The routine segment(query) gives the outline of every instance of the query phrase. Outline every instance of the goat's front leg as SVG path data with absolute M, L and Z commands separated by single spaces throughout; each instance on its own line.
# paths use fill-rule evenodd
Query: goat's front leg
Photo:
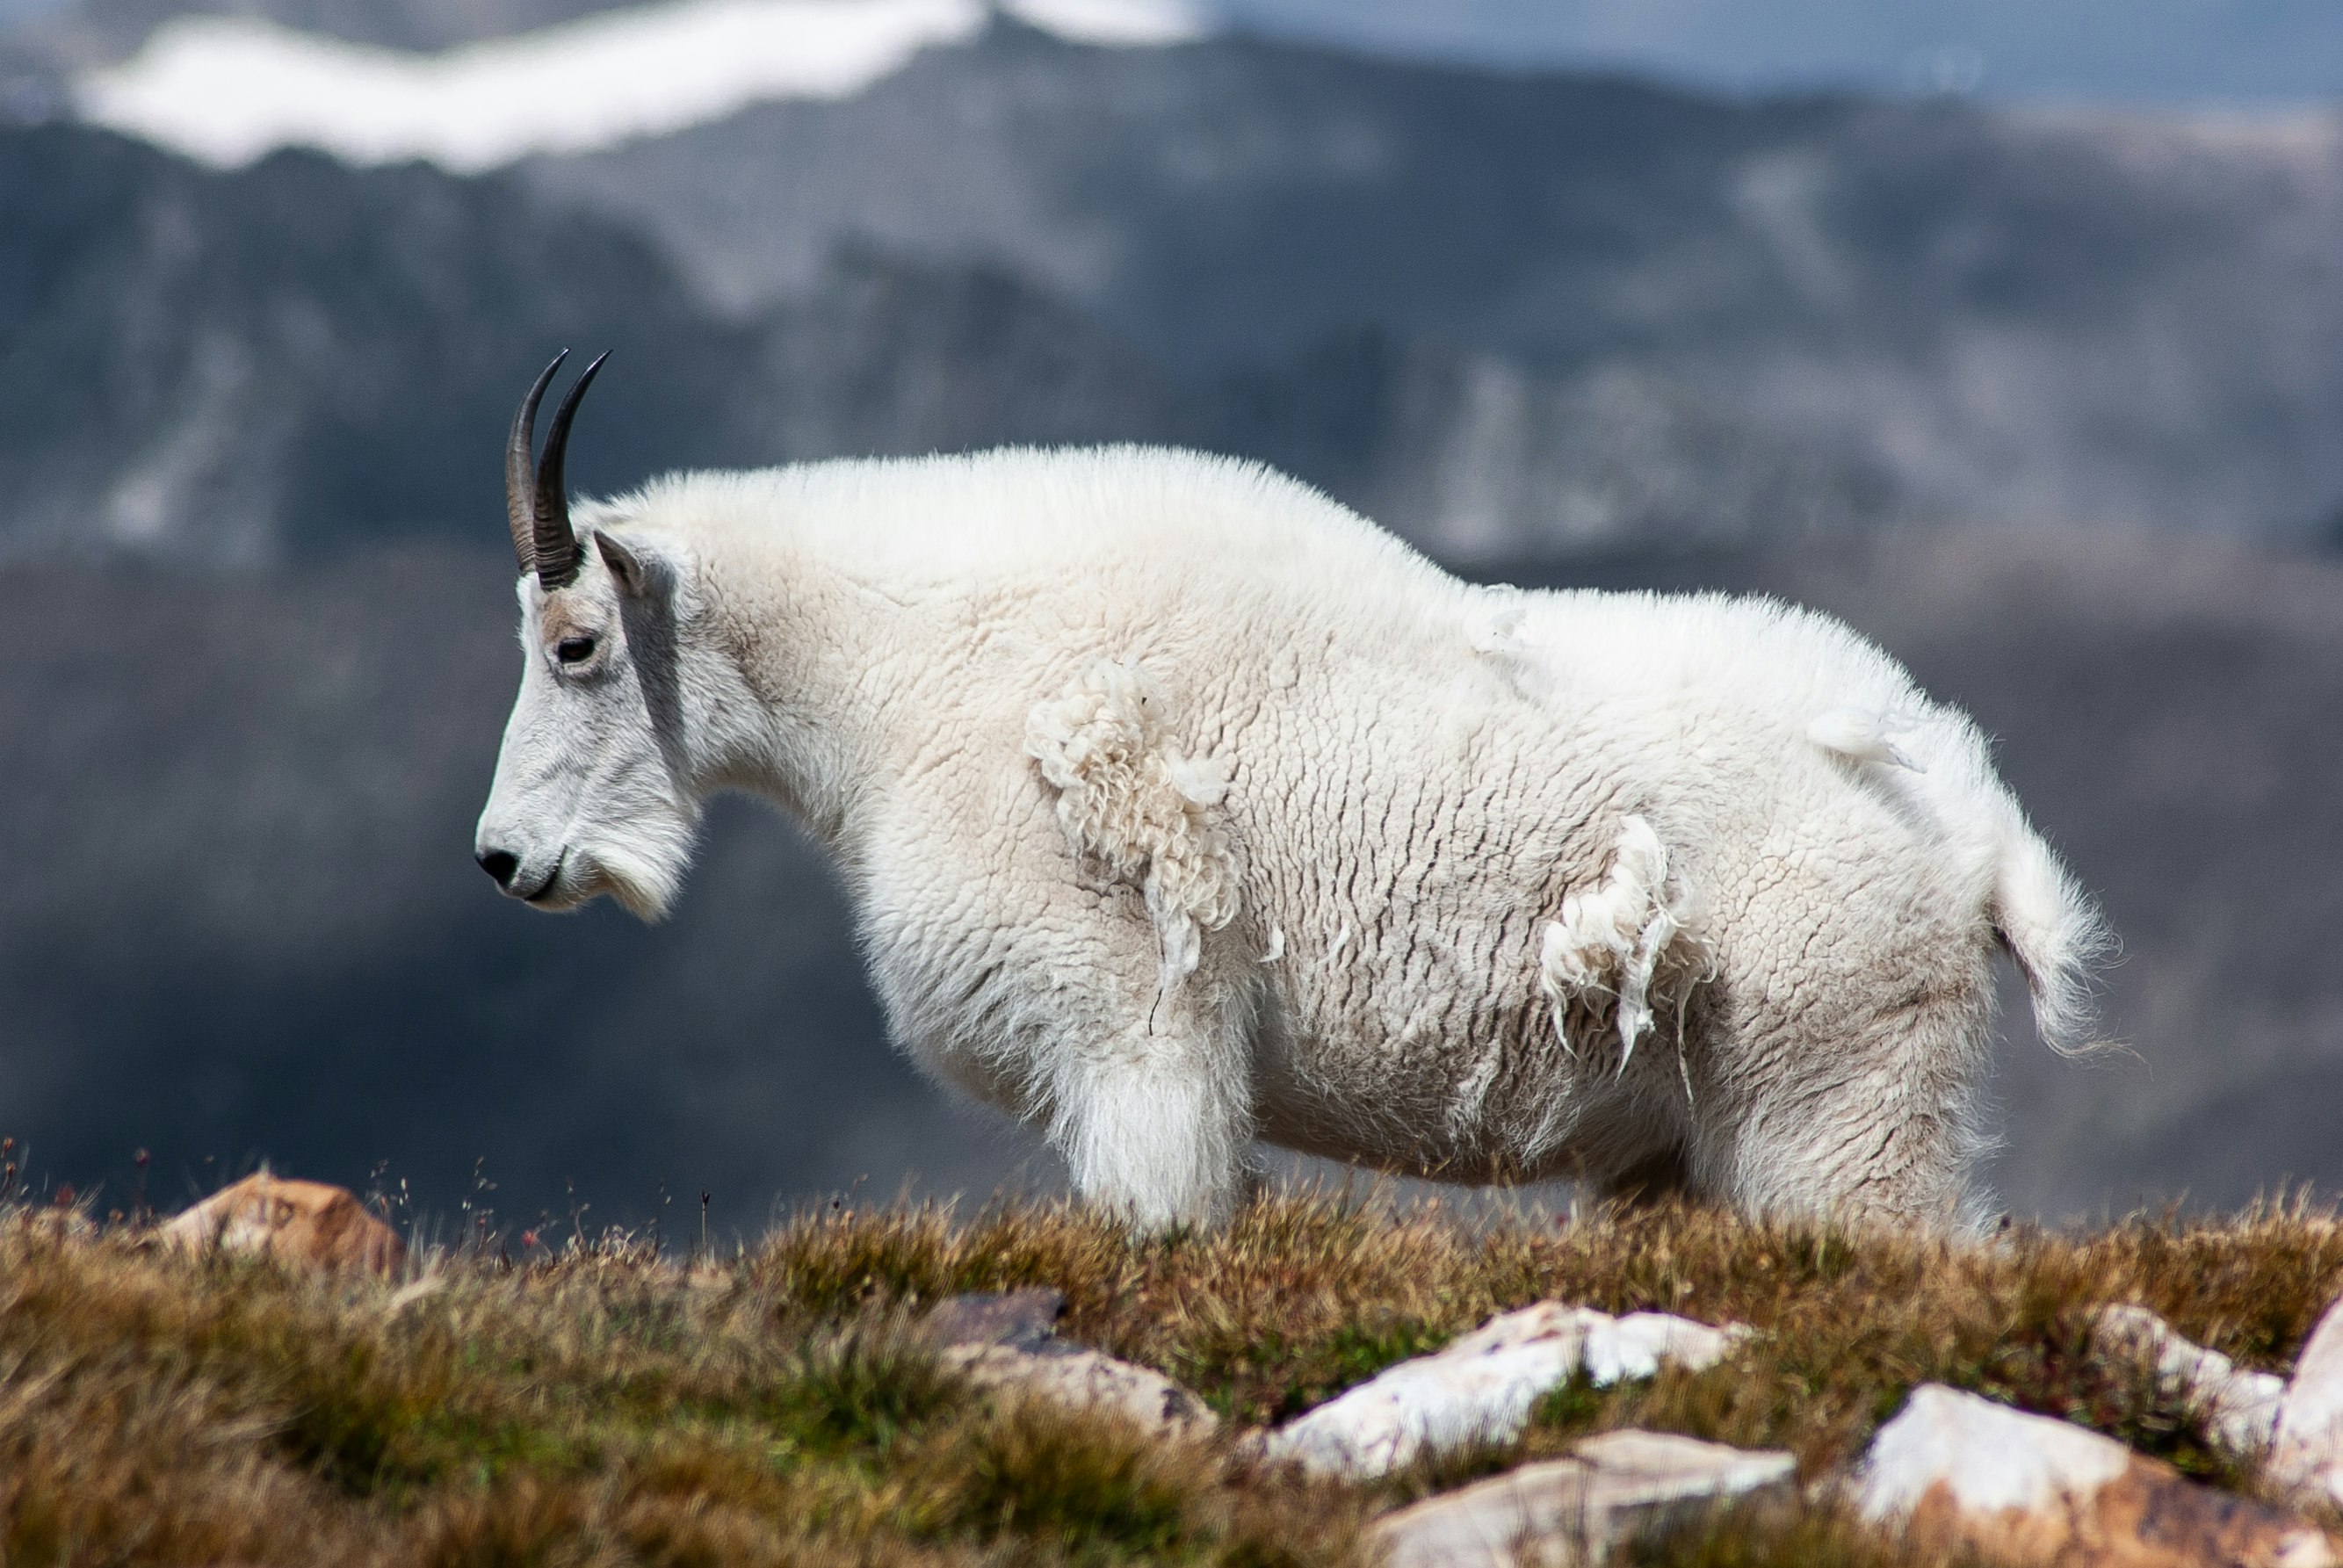
M 866 856 L 863 926 L 896 1032 L 933 1068 L 1037 1122 L 1067 1162 L 1076 1194 L 1149 1231 L 1223 1221 L 1236 1204 L 1252 1135 L 1250 1046 L 1259 969 L 1227 933 L 1241 909 L 1235 859 L 1212 809 L 1226 789 L 1224 770 L 1170 750 L 1161 695 L 1129 666 L 1106 665 L 1034 712 L 1023 739 L 1031 772 L 936 770 L 887 819 L 883 852 Z
M 1252 1136 L 1250 1082 L 1238 1032 L 1205 994 L 1161 997 L 1142 1019 L 1076 1037 L 1066 1044 L 1051 1074 L 1048 1135 L 1067 1163 L 1077 1195 L 1145 1231 L 1159 1231 L 1184 1224 L 1212 1226 L 1227 1220 L 1243 1186 Z
M 894 1034 L 930 1071 L 1011 1112 L 1041 1131 L 1066 1161 L 1077 1196 L 1151 1231 L 1225 1220 L 1243 1190 L 1253 1132 L 1250 1053 L 1255 980 L 1227 942 L 1208 944 L 1195 970 L 1169 976 L 1144 909 L 1031 877 L 984 879 L 980 867 L 953 876 L 950 860 L 939 854 L 918 880 L 873 875 L 864 930 Z M 969 919 L 969 886 L 1001 895 L 978 919 Z

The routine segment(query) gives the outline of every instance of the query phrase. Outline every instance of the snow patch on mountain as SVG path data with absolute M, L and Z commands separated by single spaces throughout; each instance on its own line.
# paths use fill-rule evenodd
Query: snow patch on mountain
M 75 108 L 85 119 L 161 144 L 217 167 L 238 167 L 284 146 L 312 146 L 361 166 L 423 159 L 459 173 L 478 172 L 534 155 L 588 152 L 723 118 L 761 100 L 850 97 L 899 69 L 921 49 L 971 43 L 996 10 L 987 0 L 675 0 L 426 55 L 352 44 L 248 17 L 184 15 L 158 29 L 139 54 L 122 65 L 85 74 L 75 84 Z M 1002 0 L 998 9 L 1067 40 L 1105 46 L 1153 46 L 1193 40 L 1209 29 L 1187 0 Z

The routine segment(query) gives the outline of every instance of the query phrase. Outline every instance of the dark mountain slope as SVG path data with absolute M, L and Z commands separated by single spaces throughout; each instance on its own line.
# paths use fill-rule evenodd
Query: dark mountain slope
M 0 854 L 9 868 L 0 941 L 0 1124 L 32 1145 L 40 1168 L 81 1181 L 110 1171 L 118 1200 L 134 1144 L 152 1148 L 159 1182 L 267 1155 L 289 1168 L 359 1184 L 378 1158 L 446 1207 L 464 1195 L 476 1156 L 523 1216 L 561 1206 L 570 1175 L 600 1212 L 648 1207 L 656 1184 L 717 1191 L 734 1221 L 754 1228 L 773 1196 L 917 1167 L 948 1181 L 998 1174 L 998 1146 L 919 1091 L 884 1050 L 826 868 L 775 820 L 721 811 L 689 909 L 654 930 L 601 908 L 572 920 L 537 919 L 498 898 L 468 857 L 514 678 L 509 556 L 492 551 L 371 556 L 335 568 L 214 579 L 65 565 L 1 570 L 0 664 Z
M 0 1130 L 32 1141 L 41 1169 L 85 1182 L 150 1146 L 167 1179 L 265 1153 L 302 1172 L 358 1181 L 378 1157 L 451 1206 L 483 1154 L 507 1213 L 561 1209 L 568 1175 L 605 1215 L 708 1185 L 729 1214 L 753 1223 L 771 1199 L 868 1178 L 888 1191 L 908 1171 L 987 1186 L 1021 1155 L 886 1055 L 838 896 L 819 858 L 759 809 L 719 810 L 676 920 L 647 930 L 606 909 L 557 920 L 499 900 L 468 855 L 515 673 L 507 558 L 495 550 L 393 555 L 222 579 L 60 564 L 1 568 L 0 858 Z M 1715 585 L 1782 592 L 1837 610 L 1896 648 L 1934 689 L 1973 709 L 2034 817 L 2104 899 L 2129 955 L 2109 976 L 2109 1029 L 2138 1055 L 2066 1062 L 2033 1045 L 2019 1011 L 2004 1062 L 2006 1194 L 2024 1212 L 2172 1195 L 2230 1204 L 2286 1176 L 2343 1184 L 2343 1159 L 2316 1109 L 2343 1071 L 2343 982 L 2324 951 L 2343 915 L 2328 877 L 2343 849 L 2325 783 L 2338 769 L 2329 713 L 2343 702 L 2343 567 L 2207 549 L 1955 533 L 1865 547 L 1620 559 L 1576 577 L 1619 585 Z

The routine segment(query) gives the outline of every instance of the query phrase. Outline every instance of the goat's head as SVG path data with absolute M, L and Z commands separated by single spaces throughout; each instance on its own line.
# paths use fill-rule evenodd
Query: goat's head
M 541 458 L 532 465 L 535 418 L 541 397 L 567 354 L 548 366 L 524 400 L 511 427 L 507 464 L 508 515 L 518 564 L 523 675 L 476 839 L 476 858 L 508 894 L 546 910 L 571 910 L 607 891 L 643 919 L 656 919 L 671 902 L 689 861 L 698 811 L 686 733 L 680 564 L 648 539 L 628 539 L 623 513 L 597 508 L 583 534 L 572 522 L 564 480 L 565 445 L 578 402 L 603 361 L 598 358 L 579 377 L 556 412 Z

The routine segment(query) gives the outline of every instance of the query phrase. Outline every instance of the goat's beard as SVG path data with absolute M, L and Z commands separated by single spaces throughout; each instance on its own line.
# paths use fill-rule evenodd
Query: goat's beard
M 662 921 L 679 895 L 690 864 L 696 840 L 695 825 L 688 820 L 662 816 L 634 819 L 579 852 L 579 904 L 606 892 L 629 912 L 648 924 Z

